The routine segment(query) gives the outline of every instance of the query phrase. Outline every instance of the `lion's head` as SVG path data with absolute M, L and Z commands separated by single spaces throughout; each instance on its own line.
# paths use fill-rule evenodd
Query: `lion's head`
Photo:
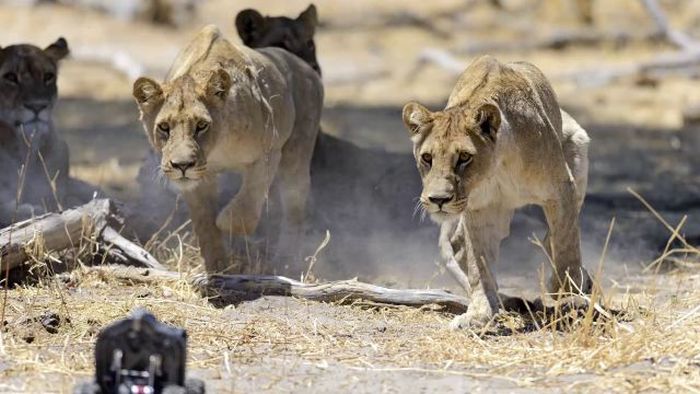
M 44 49 L 28 44 L 13 45 L 0 49 L 0 121 L 10 127 L 27 132 L 44 134 L 49 131 L 52 118 L 52 112 L 57 96 L 57 78 L 58 62 L 68 55 L 69 51 L 66 39 L 60 38 L 55 42 Z
M 252 48 L 277 47 L 287 50 L 302 59 L 321 75 L 321 71 L 316 58 L 316 51 L 314 39 L 315 30 L 318 24 L 316 7 L 312 4 L 295 19 L 284 17 L 273 17 L 261 15 L 258 11 L 251 9 L 242 10 L 237 16 L 235 24 L 240 37 L 245 45 Z
M 143 77 L 136 80 L 133 87 L 133 94 L 141 111 L 141 118 L 151 145 L 161 156 L 161 170 L 177 186 L 185 189 L 194 187 L 200 181 L 208 176 L 207 163 L 208 156 L 217 142 L 218 135 L 225 126 L 223 119 L 226 101 L 232 82 L 231 76 L 224 69 L 217 69 L 204 75 L 195 76 L 184 74 L 162 85 L 151 79 Z
M 432 112 L 420 104 L 412 102 L 405 105 L 403 111 L 403 119 L 414 145 L 414 156 L 422 179 L 423 189 L 420 199 L 421 204 L 434 220 L 441 221 L 460 214 L 466 209 L 470 194 L 479 184 L 490 177 L 495 163 L 495 152 L 496 140 L 501 121 L 500 111 L 494 104 L 486 103 L 472 107 L 467 104 L 436 112 Z

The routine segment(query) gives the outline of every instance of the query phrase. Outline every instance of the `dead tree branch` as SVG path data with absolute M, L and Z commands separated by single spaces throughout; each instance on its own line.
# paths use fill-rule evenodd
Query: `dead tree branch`
M 113 251 L 119 254 L 124 262 L 157 269 L 165 269 L 162 265 L 147 252 L 135 244 L 121 236 L 112 226 L 120 225 L 121 221 L 114 203 L 107 199 L 96 199 L 84 205 L 58 213 L 50 213 L 31 219 L 20 222 L 0 230 L 0 270 L 12 269 L 29 260 L 29 250 L 39 242 L 42 249 L 48 251 L 57 251 L 74 248 L 84 237 L 95 238 L 107 252 Z
M 415 307 L 422 307 L 432 305 L 440 307 L 447 312 L 458 314 L 466 312 L 470 299 L 444 290 L 400 289 L 392 289 L 352 280 L 344 280 L 310 284 L 280 276 L 268 275 L 218 275 L 208 276 L 204 275 L 186 276 L 170 271 L 112 265 L 84 267 L 86 273 L 93 273 L 129 282 L 150 284 L 160 282 L 186 281 L 194 288 L 221 306 L 254 299 L 265 295 L 290 296 L 308 300 L 349 304 L 364 301 L 387 305 L 401 305 Z M 505 310 L 524 314 L 530 311 L 542 310 L 542 301 L 529 301 L 522 298 L 499 294 Z
M 649 61 L 610 68 L 599 68 L 561 75 L 557 78 L 573 80 L 578 85 L 584 85 L 593 86 L 606 84 L 623 77 L 634 75 L 643 75 L 670 73 L 690 67 L 694 67 L 700 65 L 700 44 L 684 32 L 673 29 L 670 25 L 657 0 L 642 0 L 642 4 L 655 24 L 660 37 L 679 48 L 680 52 L 663 54 Z
M 662 39 L 679 48 L 682 51 L 663 54 L 651 60 L 612 67 L 598 67 L 588 70 L 584 70 L 553 76 L 553 80 L 571 81 L 580 86 L 598 86 L 610 83 L 618 79 L 635 75 L 642 76 L 684 72 L 689 68 L 700 65 L 700 44 L 685 32 L 673 29 L 657 0 L 641 0 L 643 5 L 655 26 L 653 31 L 640 35 L 623 32 L 598 32 L 588 29 L 573 31 L 561 31 L 549 36 L 524 42 L 483 42 L 471 44 L 455 51 L 461 55 L 471 55 L 496 51 L 517 51 L 546 48 L 557 49 L 569 45 L 592 45 L 605 42 L 622 43 L 634 40 Z M 426 48 L 419 54 L 414 72 L 427 64 L 432 64 L 444 69 L 452 74 L 459 75 L 467 65 L 450 52 L 435 48 Z
M 694 51 L 696 52 L 700 50 L 699 44 L 691 37 L 684 32 L 672 28 L 668 21 L 657 0 L 642 0 L 642 4 L 654 22 L 659 32 L 659 34 L 669 42 L 684 51 Z
M 199 275 L 189 278 L 181 277 L 177 272 L 110 265 L 104 266 L 86 267 L 87 272 L 93 272 L 139 283 L 151 283 L 155 281 L 173 281 L 185 279 L 197 290 L 216 300 L 225 303 L 233 303 L 256 298 L 265 295 L 290 296 L 315 301 L 328 302 L 353 303 L 361 300 L 384 304 L 419 307 L 429 305 L 437 305 L 453 313 L 462 313 L 466 311 L 469 299 L 443 290 L 391 289 L 353 280 L 345 280 L 308 284 L 282 276 L 266 275 Z

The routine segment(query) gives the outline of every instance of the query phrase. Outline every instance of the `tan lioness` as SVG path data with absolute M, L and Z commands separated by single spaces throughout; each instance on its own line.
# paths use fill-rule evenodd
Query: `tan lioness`
M 177 58 L 163 85 L 142 76 L 134 83 L 133 92 L 141 112 L 141 119 L 151 144 L 157 153 L 161 155 L 160 165 L 163 172 L 182 192 L 187 203 L 208 273 L 236 270 L 227 264 L 221 230 L 240 236 L 251 234 L 256 229 L 272 180 L 278 178 L 285 217 L 279 248 L 288 254 L 299 247 L 306 201 L 310 185 L 309 166 L 318 130 L 323 98 L 322 84 L 315 71 L 300 59 L 284 50 L 276 48 L 255 50 L 235 45 L 224 39 L 216 27 L 208 26 L 201 31 Z M 215 175 L 223 171 L 241 172 L 243 177 L 240 190 L 221 212 L 216 213 L 217 184 Z
M 472 294 L 468 311 L 454 320 L 453 327 L 479 326 L 489 322 L 499 309 L 498 287 L 490 266 L 498 260 L 500 242 L 508 235 L 513 210 L 529 203 L 543 206 L 549 230 L 545 243 L 555 267 L 549 285 L 549 292 L 590 289 L 590 278 L 582 267 L 579 234 L 579 213 L 585 194 L 588 166 L 587 152 L 589 139 L 585 131 L 567 114 L 560 109 L 554 91 L 540 70 L 532 64 L 521 62 L 504 64 L 489 55 L 476 60 L 463 72 L 451 94 L 445 110 L 432 112 L 416 102 L 406 104 L 403 110 L 403 119 L 414 145 L 414 155 L 422 179 L 423 189 L 420 199 L 423 207 L 441 227 L 441 248 L 449 259 L 454 252 L 467 275 Z M 448 244 L 452 239 L 464 239 L 457 246 Z
M 254 49 L 269 47 L 282 48 L 298 56 L 320 74 L 321 70 L 316 58 L 314 34 L 319 21 L 315 6 L 312 4 L 295 18 L 290 18 L 283 16 L 265 16 L 253 9 L 240 10 L 235 19 L 235 24 L 243 44 Z M 140 196 L 138 214 L 128 219 L 129 223 L 135 228 L 142 238 L 147 239 L 169 219 L 171 226 L 177 227 L 186 221 L 186 210 L 181 209 L 175 210 L 175 195 L 158 181 L 160 157 L 150 150 L 139 172 L 138 180 L 140 188 Z M 273 231 L 260 231 L 264 237 L 267 245 L 274 246 L 275 230 L 279 216 L 279 196 L 273 183 L 269 199 L 270 204 L 266 206 L 261 224 Z M 220 200 L 238 189 L 238 179 L 233 179 L 230 175 L 219 178 Z M 318 159 L 325 156 L 320 147 L 327 142 L 328 137 L 320 132 L 313 156 L 317 163 L 312 165 L 312 174 L 314 165 L 318 166 Z M 334 156 L 331 160 L 335 159 L 336 152 L 330 152 L 326 155 Z

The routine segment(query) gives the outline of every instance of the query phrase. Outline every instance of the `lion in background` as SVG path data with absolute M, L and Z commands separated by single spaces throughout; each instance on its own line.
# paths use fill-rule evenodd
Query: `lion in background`
M 0 169 L 0 225 L 5 226 L 15 221 L 23 220 L 39 214 L 87 202 L 93 195 L 95 188 L 80 181 L 69 177 L 69 156 L 67 144 L 53 127 L 53 109 L 57 99 L 57 75 L 59 62 L 70 53 L 66 39 L 60 38 L 44 49 L 28 44 L 11 45 L 0 49 Z
M 238 13 L 235 20 L 237 31 L 244 45 L 253 48 L 275 47 L 285 49 L 302 59 L 321 75 L 321 70 L 316 57 L 316 47 L 314 37 L 318 21 L 318 16 L 315 4 L 311 4 L 294 19 L 283 16 L 264 16 L 255 9 L 246 9 Z
M 279 258 L 289 258 L 300 262 L 299 248 L 310 184 L 309 166 L 318 130 L 323 98 L 322 84 L 313 69 L 295 56 L 282 49 L 266 48 L 258 51 L 235 45 L 224 39 L 216 27 L 208 26 L 201 31 L 177 58 L 164 84 L 143 77 L 134 82 L 133 93 L 141 113 L 141 119 L 150 143 L 160 158 L 160 167 L 171 183 L 181 191 L 189 210 L 208 273 L 231 271 L 223 242 L 222 231 L 237 236 L 252 234 L 256 230 L 272 181 L 278 182 L 284 214 L 280 237 L 277 248 Z M 242 173 L 242 184 L 237 194 L 221 211 L 217 213 L 218 188 L 217 175 L 227 171 Z
M 490 266 L 498 261 L 500 243 L 509 233 L 510 223 L 515 209 L 528 204 L 543 206 L 548 229 L 544 244 L 553 263 L 553 272 L 547 288 L 551 293 L 590 291 L 591 281 L 581 262 L 579 215 L 587 184 L 589 139 L 585 131 L 559 107 L 554 91 L 540 70 L 531 64 L 523 62 L 504 64 L 487 55 L 476 60 L 463 72 L 451 94 L 445 110 L 434 112 L 415 102 L 406 104 L 403 110 L 403 119 L 414 145 L 414 155 L 423 185 L 420 201 L 422 206 L 441 227 L 441 249 L 445 258 L 456 258 L 467 275 L 472 294 L 468 311 L 453 321 L 453 328 L 485 325 L 500 310 L 497 282 Z
M 284 49 L 298 56 L 320 74 L 320 68 L 316 59 L 314 33 L 319 21 L 315 6 L 312 4 L 295 18 L 263 16 L 256 10 L 248 9 L 239 12 L 234 21 L 243 44 L 254 49 L 266 47 L 275 47 Z M 167 222 L 170 228 L 176 228 L 186 221 L 188 215 L 185 204 L 176 204 L 176 194 L 159 180 L 159 165 L 160 159 L 156 153 L 150 150 L 138 173 L 138 182 L 140 186 L 140 194 L 136 209 L 132 210 L 129 220 L 131 228 L 136 232 L 137 239 L 147 240 Z M 246 255 L 262 253 L 267 257 L 269 251 L 267 247 L 275 244 L 282 210 L 278 188 L 273 184 L 258 230 L 252 237 L 247 237 L 244 245 L 233 245 L 241 249 L 245 248 Z M 219 201 L 225 201 L 235 194 L 240 186 L 240 177 L 232 173 L 226 173 L 218 175 L 219 193 Z M 319 144 L 324 136 L 319 132 L 314 154 L 314 161 L 323 155 L 319 153 Z

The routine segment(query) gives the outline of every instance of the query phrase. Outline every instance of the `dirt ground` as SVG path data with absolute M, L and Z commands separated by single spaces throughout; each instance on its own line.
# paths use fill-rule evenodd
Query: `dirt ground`
M 670 233 L 627 189 L 639 191 L 674 228 L 687 215 L 683 231 L 691 239 L 700 239 L 700 167 L 698 126 L 684 121 L 683 113 L 700 104 L 700 68 L 686 67 L 669 73 L 623 77 L 610 83 L 576 82 L 572 74 L 640 63 L 678 50 L 659 39 L 528 49 L 526 44 L 558 33 L 589 29 L 578 20 L 572 1 L 505 1 L 507 10 L 497 11 L 485 1 L 442 0 L 332 1 L 317 1 L 321 24 L 317 34 L 317 49 L 326 91 L 322 130 L 375 155 L 404 165 L 406 174 L 416 175 L 409 156 L 411 145 L 399 118 L 403 103 L 417 99 L 435 110 L 443 106 L 457 76 L 453 69 L 420 60 L 427 50 L 447 50 L 464 66 L 488 45 L 509 44 L 514 48 L 487 51 L 503 60 L 526 60 L 537 64 L 551 80 L 562 104 L 591 134 L 589 190 L 582 218 L 584 259 L 589 270 L 597 267 L 612 218 L 615 225 L 600 279 L 606 306 L 626 312 L 624 318 L 576 324 L 561 331 L 553 327 L 497 333 L 451 332 L 446 328 L 451 316 L 445 312 L 366 305 L 340 306 L 270 296 L 219 310 L 181 284 L 138 285 L 82 273 L 8 290 L 4 328 L 0 328 L 0 392 L 68 392 L 76 381 L 89 377 L 94 336 L 100 327 L 138 306 L 146 306 L 164 321 L 187 328 L 190 334 L 189 369 L 207 380 L 211 392 L 485 392 L 700 391 L 700 323 L 697 256 L 686 256 L 658 273 L 642 270 L 662 252 Z M 252 6 L 270 15 L 295 15 L 307 6 L 306 1 L 246 1 L 202 0 L 196 18 L 178 29 L 116 19 L 98 12 L 53 5 L 32 7 L 0 4 L 1 46 L 24 41 L 44 46 L 63 35 L 74 53 L 59 72 L 60 100 L 55 112 L 58 128 L 70 145 L 72 175 L 100 186 L 109 195 L 129 202 L 139 195 L 136 175 L 148 148 L 131 95 L 131 82 L 141 74 L 162 78 L 177 52 L 203 24 L 216 23 L 231 40 L 237 40 L 232 20 L 238 10 Z M 318 262 L 318 277 L 340 280 L 352 276 L 395 287 L 457 287 L 437 264 L 436 227 L 409 217 L 413 207 L 407 206 L 405 232 L 379 223 L 358 223 L 336 234 Z M 529 239 L 544 232 L 539 212 L 529 208 L 516 217 L 497 272 L 504 293 L 537 297 L 544 258 Z M 643 36 L 655 28 L 637 0 L 595 1 L 593 30 L 605 33 L 624 31 Z M 672 25 L 700 39 L 700 6 L 691 0 L 661 1 Z M 177 251 L 157 251 L 172 267 L 197 269 L 198 259 L 184 259 Z M 48 311 L 61 317 L 55 329 L 44 328 L 35 319 Z M 506 316 L 500 326 L 518 325 L 517 319 Z M 311 235 L 320 240 L 326 228 L 319 228 Z

